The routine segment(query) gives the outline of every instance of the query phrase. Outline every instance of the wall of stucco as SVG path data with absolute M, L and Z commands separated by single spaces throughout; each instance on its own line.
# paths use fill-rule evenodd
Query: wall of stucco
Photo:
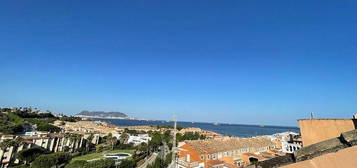
M 304 120 L 299 120 L 299 124 L 300 130 L 302 137 L 303 145 L 306 146 L 313 144 L 333 138 L 340 136 L 340 134 L 344 132 L 349 131 L 356 129 L 355 126 L 355 120 L 349 119 L 306 119 Z

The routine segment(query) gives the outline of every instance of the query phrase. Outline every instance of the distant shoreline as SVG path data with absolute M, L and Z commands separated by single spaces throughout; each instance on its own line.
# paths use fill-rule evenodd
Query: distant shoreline
M 178 121 L 177 125 L 183 127 L 190 127 L 201 128 L 202 130 L 206 130 L 218 133 L 224 136 L 248 137 L 253 137 L 261 135 L 270 135 L 274 134 L 288 131 L 292 131 L 298 133 L 301 131 L 298 127 L 270 126 L 253 125 L 235 124 L 220 124 L 216 125 L 213 123 L 194 122 Z M 173 121 L 155 120 L 131 120 L 123 119 L 101 118 L 92 118 L 98 120 L 107 122 L 113 125 L 120 126 L 144 126 L 142 125 L 150 126 L 154 126 L 173 125 Z
M 92 116 L 78 115 L 74 115 L 75 117 L 86 118 L 91 118 L 106 119 L 117 119 L 132 120 L 144 120 L 146 119 L 142 119 L 131 117 L 108 117 L 96 116 Z
M 86 117 L 82 117 L 82 118 L 105 119 L 112 119 L 129 120 L 145 121 L 160 122 L 171 123 L 174 121 L 162 120 L 153 120 L 145 119 L 135 118 L 127 117 L 129 118 L 113 117 L 107 117 L 90 116 Z M 232 126 L 253 126 L 260 127 L 277 128 L 285 128 L 300 129 L 299 127 L 291 126 L 287 126 L 271 125 L 267 125 L 249 124 L 238 124 L 222 123 L 218 123 L 217 127 L 218 126 L 222 125 L 227 126 L 231 125 Z M 215 124 L 215 122 L 202 122 L 184 121 L 178 121 L 176 122 L 189 123 L 206 124 Z M 81 116 L 76 116 L 79 117 Z

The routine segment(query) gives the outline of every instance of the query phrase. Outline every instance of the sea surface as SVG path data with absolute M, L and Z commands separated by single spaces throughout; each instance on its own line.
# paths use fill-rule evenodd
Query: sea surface
M 226 136 L 245 137 L 250 137 L 264 135 L 270 135 L 274 134 L 288 131 L 292 131 L 298 133 L 300 132 L 299 128 L 295 127 L 279 126 L 255 125 L 233 124 L 223 124 L 225 123 L 219 124 L 208 123 L 196 122 L 190 122 L 178 121 L 177 124 L 178 126 L 187 127 L 197 127 L 206 130 L 215 132 Z M 95 119 L 108 122 L 114 125 L 121 126 L 125 126 L 148 125 L 169 125 L 173 126 L 173 122 L 165 121 L 142 120 L 138 120 L 116 119 L 107 119 L 97 118 Z

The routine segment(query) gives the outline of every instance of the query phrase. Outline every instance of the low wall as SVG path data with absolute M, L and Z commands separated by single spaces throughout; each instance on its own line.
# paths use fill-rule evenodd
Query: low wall
M 327 154 L 308 160 L 296 163 L 281 167 L 282 168 L 356 168 L 357 162 L 356 155 L 357 157 L 357 146 L 354 146 L 349 148 L 343 149 L 335 153 L 331 153 Z
M 333 138 L 339 137 L 341 133 L 349 131 L 356 129 L 356 120 L 352 119 L 305 119 L 301 120 L 298 120 L 301 134 L 303 143 L 303 146 L 307 146 L 313 144 Z

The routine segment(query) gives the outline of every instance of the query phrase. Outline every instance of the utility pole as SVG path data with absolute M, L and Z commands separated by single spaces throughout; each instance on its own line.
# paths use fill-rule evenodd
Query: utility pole
M 176 149 L 176 126 L 177 128 L 176 118 L 177 117 L 173 116 L 174 127 L 173 134 L 173 140 L 172 145 L 173 143 L 172 150 L 172 163 L 173 167 L 171 168 L 176 168 L 176 153 L 175 155 Z

